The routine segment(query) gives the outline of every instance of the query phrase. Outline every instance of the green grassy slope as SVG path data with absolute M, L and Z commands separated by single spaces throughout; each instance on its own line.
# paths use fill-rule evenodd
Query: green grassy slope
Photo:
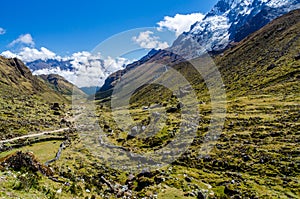
M 160 169 L 143 173 L 131 173 L 112 169 L 103 163 L 93 152 L 86 149 L 83 142 L 78 138 L 73 140 L 63 152 L 59 160 L 50 165 L 54 172 L 64 183 L 59 183 L 51 181 L 39 173 L 38 183 L 31 187 L 18 190 L 18 183 L 24 178 L 16 172 L 4 171 L 0 172 L 1 196 L 6 197 L 10 196 L 28 198 L 35 196 L 42 198 L 113 198 L 126 196 L 130 198 L 203 198 L 298 198 L 300 194 L 299 147 L 300 117 L 299 74 L 300 58 L 299 54 L 300 44 L 300 11 L 296 10 L 276 20 L 257 32 L 253 34 L 222 54 L 213 58 L 222 76 L 227 94 L 227 113 L 224 127 L 219 139 L 213 143 L 215 147 L 204 156 L 199 156 L 199 150 L 204 142 L 204 137 L 207 132 L 211 118 L 211 106 L 208 91 L 204 81 L 187 62 L 172 66 L 187 78 L 198 95 L 200 118 L 197 134 L 193 142 L 186 153 L 173 163 Z M 181 110 L 167 111 L 166 126 L 154 136 L 148 139 L 129 136 L 129 132 L 118 127 L 111 113 L 109 102 L 100 103 L 97 109 L 99 116 L 99 123 L 107 135 L 109 141 L 115 145 L 122 146 L 137 153 L 151 151 L 162 147 L 178 133 L 178 126 L 181 121 Z M 144 125 L 149 124 L 149 111 L 143 107 L 155 104 L 161 105 L 153 109 L 158 112 L 164 109 L 170 110 L 178 105 L 178 101 L 169 90 L 161 86 L 149 85 L 138 90 L 131 98 L 130 112 L 135 122 Z M 33 145 L 31 149 L 41 160 L 45 155 L 45 150 L 40 150 L 40 146 Z M 194 64 L 203 63 L 203 58 L 193 60 Z M 44 145 L 52 147 L 54 143 L 47 143 Z M 19 149 L 26 151 L 27 147 Z M 216 77 L 211 76 L 212 81 Z M 119 164 L 124 165 L 126 161 Z M 28 178 L 26 182 L 32 179 Z
M 61 118 L 64 114 L 62 109 L 69 103 L 66 98 L 55 92 L 51 89 L 41 80 L 33 75 L 27 67 L 18 59 L 6 59 L 0 56 L 0 92 L 1 96 L 0 103 L 0 139 L 6 139 L 27 134 L 31 132 L 36 132 L 47 129 L 54 129 L 59 128 Z M 61 110 L 52 110 L 53 103 L 59 103 L 61 106 Z
M 186 182 L 183 178 L 182 184 L 177 186 L 172 178 L 166 184 L 170 184 L 174 187 L 185 192 L 190 192 L 194 189 L 184 187 L 193 184 L 198 180 L 212 185 L 213 196 L 226 198 L 235 196 L 250 197 L 283 198 L 296 198 L 299 194 L 299 139 L 300 125 L 299 121 L 300 115 L 300 61 L 299 57 L 300 53 L 300 11 L 296 10 L 274 21 L 255 33 L 251 35 L 222 54 L 213 58 L 222 76 L 227 95 L 227 113 L 225 125 L 222 133 L 213 150 L 203 158 L 199 158 L 199 150 L 202 144 L 209 125 L 211 113 L 209 94 L 205 83 L 193 69 L 189 63 L 180 63 L 173 67 L 186 77 L 191 83 L 198 96 L 200 103 L 199 108 L 201 119 L 198 129 L 198 134 L 188 152 L 172 165 L 176 168 L 179 168 L 188 172 L 192 169 L 196 174 L 193 183 Z M 167 123 L 171 124 L 150 139 L 128 138 L 128 133 L 118 129 L 111 114 L 106 110 L 101 110 L 101 125 L 107 124 L 115 133 L 109 136 L 111 142 L 129 148 L 136 152 L 152 151 L 154 147 L 162 146 L 173 138 L 170 135 L 180 122 L 180 112 L 168 115 Z M 149 115 L 148 111 L 143 110 L 143 107 L 153 104 L 159 104 L 166 108 L 175 106 L 178 102 L 169 90 L 157 85 L 149 85 L 138 90 L 131 98 L 131 114 L 136 123 L 147 124 Z M 162 185 L 154 183 L 143 190 L 145 193 Z M 203 59 L 192 60 L 193 64 L 202 63 Z M 175 176 L 181 175 L 175 172 Z
M 64 78 L 56 74 L 52 74 L 48 75 L 40 75 L 39 77 L 43 80 L 48 84 L 50 88 L 66 97 L 66 98 L 71 99 L 72 95 L 78 95 L 83 96 L 83 97 L 87 95 L 77 87 L 71 83 L 69 82 Z

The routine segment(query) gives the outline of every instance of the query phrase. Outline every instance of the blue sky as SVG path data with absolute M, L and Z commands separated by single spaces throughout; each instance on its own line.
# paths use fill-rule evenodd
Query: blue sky
M 91 51 L 99 43 L 113 35 L 134 28 L 151 27 L 155 26 L 158 22 L 163 20 L 165 16 L 174 16 L 177 14 L 204 13 L 210 10 L 217 0 L 162 0 L 140 1 L 135 0 L 119 1 L 111 1 L 90 0 L 82 1 L 44 0 L 30 0 L 26 1 L 6 0 L 1 3 L 2 8 L 0 14 L 0 27 L 5 29 L 5 34 L 0 35 L 0 52 L 10 49 L 9 44 L 23 34 L 30 34 L 34 40 L 35 48 L 45 47 L 58 54 L 62 55 L 69 54 L 80 51 Z

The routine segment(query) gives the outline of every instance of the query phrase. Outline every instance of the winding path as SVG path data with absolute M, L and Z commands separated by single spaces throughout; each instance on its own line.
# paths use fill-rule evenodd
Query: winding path
M 47 135 L 56 133 L 63 132 L 70 129 L 68 126 L 67 128 L 63 128 L 56 130 L 50 131 L 46 131 L 39 133 L 34 134 L 30 134 L 18 137 L 12 138 L 13 139 L 2 140 L 1 139 L 0 144 L 6 143 L 18 140 L 23 139 L 34 137 L 38 137 L 43 135 Z

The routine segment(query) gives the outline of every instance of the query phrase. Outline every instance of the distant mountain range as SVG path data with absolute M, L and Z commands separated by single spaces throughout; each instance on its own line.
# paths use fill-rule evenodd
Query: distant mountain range
M 28 62 L 27 65 L 32 71 L 36 71 L 44 69 L 50 69 L 57 68 L 57 67 L 61 69 L 62 70 L 73 70 L 71 62 L 71 60 L 65 60 L 67 61 L 54 59 L 43 60 L 39 59 L 32 62 Z

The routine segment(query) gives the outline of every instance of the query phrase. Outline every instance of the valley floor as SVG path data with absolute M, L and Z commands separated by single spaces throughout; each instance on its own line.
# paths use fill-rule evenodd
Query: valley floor
M 204 197 L 217 198 L 297 198 L 300 194 L 299 150 L 300 114 L 300 96 L 291 95 L 287 96 L 253 95 L 246 97 L 231 98 L 228 102 L 226 121 L 223 132 L 212 150 L 204 158 L 199 158 L 197 150 L 203 142 L 203 133 L 209 124 L 210 118 L 209 114 L 210 108 L 209 104 L 200 106 L 200 112 L 203 122 L 199 132 L 189 150 L 176 161 L 160 169 L 143 173 L 131 173 L 113 169 L 103 163 L 93 152 L 88 150 L 80 136 L 80 132 L 68 136 L 69 141 L 62 152 L 60 159 L 48 165 L 54 173 L 50 178 L 43 175 L 39 172 L 34 172 L 29 169 L 24 168 L 20 171 L 14 171 L 8 168 L 1 171 L 0 176 L 1 192 L 0 197 L 5 198 L 113 198 L 117 197 L 138 198 L 199 198 Z M 13 155 L 17 151 L 32 152 L 38 160 L 42 163 L 54 158 L 60 145 L 63 140 L 54 140 L 60 136 L 64 137 L 64 134 L 60 133 L 53 140 L 43 141 L 30 144 L 23 147 L 0 153 L 0 159 L 3 163 L 8 155 Z M 100 125 L 106 125 L 108 137 L 112 143 L 126 147 L 130 147 L 138 152 L 145 151 L 145 144 L 150 144 L 142 140 L 126 139 L 126 135 L 119 134 L 122 139 L 118 139 L 118 130 L 113 122 L 109 111 L 105 106 L 99 110 L 100 120 Z M 142 108 L 133 110 L 132 115 L 138 115 L 141 120 L 149 113 Z M 163 136 L 158 136 L 161 140 L 155 140 L 161 143 L 166 141 Z M 114 129 L 115 135 L 108 135 Z M 167 132 L 174 129 L 166 129 Z M 52 180 L 57 178 L 57 182 Z

